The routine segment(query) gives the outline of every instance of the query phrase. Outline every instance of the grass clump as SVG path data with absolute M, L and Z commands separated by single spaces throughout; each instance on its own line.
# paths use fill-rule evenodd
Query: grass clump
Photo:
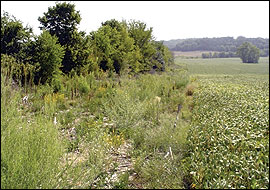
M 54 126 L 52 122 L 45 119 L 40 115 L 33 118 L 27 118 L 25 119 L 20 111 L 21 97 L 20 92 L 13 90 L 10 85 L 3 84 L 4 78 L 1 74 L 1 188 L 50 188 L 52 184 L 56 184 L 56 177 L 59 172 L 58 167 L 58 163 L 60 158 L 63 153 L 63 145 L 58 137 L 58 129 Z M 7 106 L 10 109 L 6 109 Z

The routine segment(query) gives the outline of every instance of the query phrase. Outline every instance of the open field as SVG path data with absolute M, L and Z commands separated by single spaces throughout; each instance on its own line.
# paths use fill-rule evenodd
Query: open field
M 198 74 L 207 75 L 212 74 L 217 75 L 221 74 L 230 75 L 237 75 L 241 74 L 246 75 L 246 74 L 265 75 L 269 75 L 269 57 L 261 57 L 258 64 L 248 64 L 242 63 L 241 59 L 239 58 L 223 58 L 201 59 L 188 59 L 176 58 L 175 61 L 177 64 L 187 69 L 190 74 Z
M 269 58 L 261 58 L 258 64 L 242 64 L 239 59 L 235 58 L 233 59 L 177 59 L 176 62 L 181 66 L 187 68 L 191 76 L 192 80 L 198 82 L 198 87 L 193 95 L 194 103 L 194 108 L 192 114 L 192 121 L 188 137 L 190 155 L 188 158 L 190 166 L 190 174 L 192 177 L 192 187 L 199 188 L 269 188 Z

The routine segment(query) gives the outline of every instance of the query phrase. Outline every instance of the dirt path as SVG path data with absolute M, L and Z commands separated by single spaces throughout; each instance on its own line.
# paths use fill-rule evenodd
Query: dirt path
M 107 172 L 108 176 L 105 180 L 106 186 L 103 188 L 107 188 L 110 189 L 114 188 L 115 184 L 119 183 L 123 174 L 127 173 L 129 174 L 129 178 L 128 179 L 127 184 L 132 184 L 132 181 L 136 175 L 135 171 L 134 173 L 133 163 L 129 153 L 132 148 L 132 144 L 126 141 L 117 149 L 113 148 L 112 148 L 109 156 L 112 161 L 109 169 Z M 101 179 L 97 179 L 97 183 Z

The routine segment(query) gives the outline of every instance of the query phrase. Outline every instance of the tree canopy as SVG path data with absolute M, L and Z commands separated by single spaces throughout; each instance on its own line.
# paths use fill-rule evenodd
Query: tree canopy
M 21 60 L 25 58 L 25 52 L 30 41 L 33 36 L 32 28 L 28 26 L 24 27 L 21 21 L 17 20 L 15 17 L 4 11 L 3 15 L 1 15 L 1 53 L 4 54 L 11 55 Z
M 74 4 L 63 2 L 57 2 L 55 6 L 49 7 L 47 12 L 43 13 L 43 16 L 38 18 L 41 24 L 42 33 L 38 36 L 32 35 L 32 29 L 27 27 L 23 27 L 22 23 L 14 18 L 5 13 L 1 17 L 1 53 L 14 56 L 16 60 L 12 63 L 17 63 L 20 58 L 19 64 L 30 65 L 34 75 L 35 82 L 47 83 L 51 83 L 61 74 L 68 74 L 73 73 L 86 75 L 92 72 L 96 73 L 105 72 L 114 73 L 120 75 L 125 73 L 132 74 L 148 72 L 153 69 L 159 71 L 164 71 L 168 65 L 174 61 L 172 55 L 168 48 L 163 45 L 163 42 L 156 42 L 153 33 L 153 29 L 140 21 L 132 20 L 128 22 L 124 20 L 120 21 L 113 19 L 102 22 L 98 29 L 87 34 L 77 28 L 81 20 L 80 12 L 76 10 Z M 2 56 L 6 60 L 10 60 L 10 57 Z
M 33 56 L 32 60 L 33 62 L 38 64 L 38 71 L 35 75 L 36 81 L 40 80 L 41 84 L 47 82 L 51 83 L 53 78 L 57 77 L 61 73 L 60 69 L 62 60 L 64 55 L 64 49 L 58 42 L 58 40 L 56 36 L 51 36 L 49 32 L 44 30 L 41 34 L 33 44 Z
M 62 46 L 65 45 L 69 44 L 72 38 L 73 32 L 77 30 L 77 25 L 80 23 L 81 19 L 79 12 L 75 10 L 75 6 L 76 5 L 64 2 L 62 3 L 56 3 L 56 5 L 52 7 L 49 7 L 47 12 L 43 16 L 38 18 L 38 20 L 43 25 L 39 28 L 42 30 L 47 30 L 49 31 L 51 35 L 55 35 L 57 36 L 59 41 Z
M 255 46 L 248 42 L 245 42 L 238 48 L 237 53 L 240 57 L 241 58 L 243 63 L 258 63 L 259 58 L 260 54 L 259 49 Z

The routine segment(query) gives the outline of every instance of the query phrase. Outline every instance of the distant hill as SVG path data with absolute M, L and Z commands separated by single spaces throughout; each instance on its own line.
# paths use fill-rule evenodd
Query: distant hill
M 267 38 L 246 38 L 242 36 L 240 36 L 235 39 L 232 37 L 207 38 L 198 38 L 180 39 L 176 39 L 162 42 L 172 51 L 209 51 L 230 52 L 236 52 L 238 47 L 243 43 L 245 42 L 249 42 L 253 44 L 261 50 L 261 56 L 269 56 L 269 39 Z
M 188 39 L 172 39 L 174 40 L 164 41 L 164 45 L 165 45 L 170 49 L 174 48 L 176 45 Z

